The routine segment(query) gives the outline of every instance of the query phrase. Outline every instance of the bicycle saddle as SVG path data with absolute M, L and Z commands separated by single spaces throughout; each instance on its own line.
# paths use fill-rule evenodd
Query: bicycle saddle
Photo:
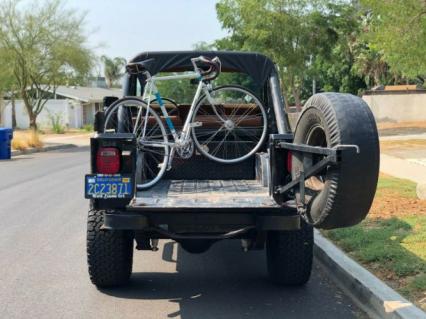
M 133 62 L 129 63 L 126 65 L 126 69 L 129 74 L 136 74 L 141 73 L 147 71 L 151 74 L 153 73 L 151 68 L 153 63 L 156 60 L 153 58 L 150 59 L 138 62 Z

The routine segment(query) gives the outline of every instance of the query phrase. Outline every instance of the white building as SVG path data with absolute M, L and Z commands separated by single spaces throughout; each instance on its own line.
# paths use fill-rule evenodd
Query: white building
M 54 95 L 52 91 L 52 98 L 47 101 L 42 111 L 37 118 L 37 123 L 40 128 L 52 126 L 51 122 L 50 115 L 60 116 L 63 126 L 70 128 L 80 128 L 84 125 L 93 123 L 95 111 L 103 109 L 103 97 L 110 96 L 122 97 L 122 93 L 120 89 L 112 89 L 76 86 L 59 86 Z M 29 127 L 29 118 L 24 104 L 22 100 L 16 100 L 15 104 L 17 127 L 23 129 Z M 10 100 L 5 100 L 4 105 L 0 111 L 0 126 L 7 127 L 12 127 L 12 106 Z

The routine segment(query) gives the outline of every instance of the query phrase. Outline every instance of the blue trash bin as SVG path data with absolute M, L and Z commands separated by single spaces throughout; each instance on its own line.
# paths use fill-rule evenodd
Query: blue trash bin
M 11 157 L 11 143 L 13 136 L 13 130 L 9 128 L 0 128 L 0 159 L 10 159 Z

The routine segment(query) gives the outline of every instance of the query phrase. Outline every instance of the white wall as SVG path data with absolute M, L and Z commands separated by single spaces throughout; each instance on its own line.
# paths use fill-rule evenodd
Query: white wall
M 51 121 L 49 118 L 49 112 L 52 114 L 61 114 L 61 119 L 62 125 L 71 128 L 78 128 L 82 127 L 82 107 L 79 102 L 72 100 L 48 100 L 45 105 L 42 111 L 37 118 L 37 123 L 40 128 L 44 128 L 51 127 Z M 26 109 L 22 100 L 16 100 L 16 113 L 17 127 L 23 129 L 29 127 L 29 118 Z M 10 101 L 5 101 L 5 105 L 2 114 L 2 121 L 1 125 L 5 127 L 12 127 L 12 109 Z
M 377 121 L 405 122 L 406 121 L 426 121 L 426 93 L 401 93 L 399 94 L 395 93 L 393 94 L 383 94 L 365 95 L 362 97 L 367 103 L 371 109 Z
M 80 102 L 72 100 L 69 100 L 68 111 L 69 119 L 68 117 L 69 123 L 69 127 L 72 128 L 81 128 L 83 125 L 82 114 L 83 114 L 82 110 L 82 106 Z

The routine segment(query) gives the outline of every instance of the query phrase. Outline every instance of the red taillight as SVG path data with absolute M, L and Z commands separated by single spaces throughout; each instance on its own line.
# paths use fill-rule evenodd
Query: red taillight
M 287 167 L 286 167 L 288 172 L 290 173 L 292 170 L 292 154 L 289 150 L 287 153 Z
M 96 163 L 97 173 L 104 174 L 115 174 L 119 172 L 120 168 L 120 151 L 116 148 L 108 147 L 110 148 L 99 148 L 97 152 Z

